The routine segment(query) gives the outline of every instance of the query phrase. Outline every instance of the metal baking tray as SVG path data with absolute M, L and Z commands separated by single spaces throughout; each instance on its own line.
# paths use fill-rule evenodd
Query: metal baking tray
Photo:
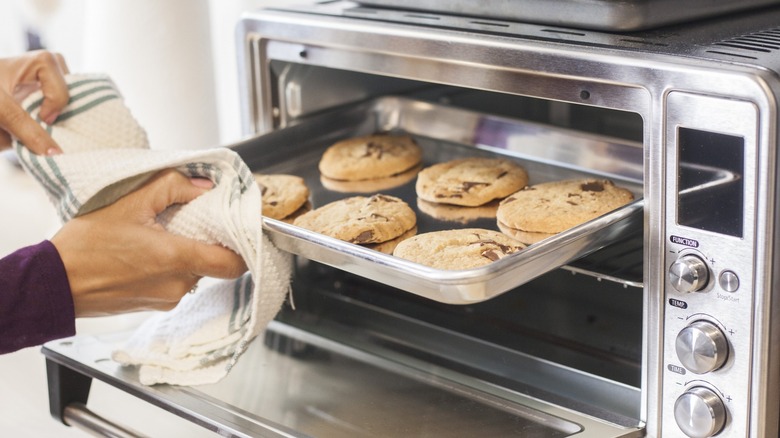
M 314 208 L 357 193 L 336 192 L 322 187 L 317 165 L 324 149 L 340 139 L 380 132 L 404 132 L 413 136 L 423 149 L 423 166 L 467 156 L 507 156 L 520 162 L 529 173 L 529 184 L 589 176 L 609 178 L 632 191 L 636 200 L 622 208 L 568 230 L 483 267 L 456 271 L 435 269 L 269 218 L 263 218 L 263 225 L 271 240 L 281 249 L 442 303 L 467 304 L 487 300 L 620 239 L 642 232 L 642 156 L 642 145 L 523 121 L 513 120 L 401 97 L 385 97 L 316 116 L 297 124 L 250 139 L 233 147 L 255 172 L 295 174 L 304 178 L 311 191 L 311 201 Z M 467 221 L 435 218 L 419 209 L 413 179 L 398 187 L 380 191 L 404 199 L 417 213 L 417 234 L 438 230 L 471 227 L 498 230 L 495 216 Z

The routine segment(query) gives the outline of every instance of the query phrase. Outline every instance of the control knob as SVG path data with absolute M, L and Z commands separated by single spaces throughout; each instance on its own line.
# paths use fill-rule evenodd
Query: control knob
M 728 354 L 728 344 L 725 334 L 713 323 L 706 321 L 695 321 L 678 333 L 675 343 L 675 347 L 678 358 L 684 367 L 695 374 L 702 374 L 719 369 L 726 361 Z
M 682 293 L 687 293 L 700 291 L 707 285 L 709 277 L 708 267 L 702 259 L 696 256 L 688 254 L 684 255 L 673 262 L 669 269 L 669 280 L 674 289 Z
M 720 432 L 725 424 L 726 418 L 726 411 L 722 400 L 710 389 L 703 387 L 692 387 L 680 396 L 675 403 L 674 414 L 677 425 L 686 436 L 693 438 L 709 438 Z

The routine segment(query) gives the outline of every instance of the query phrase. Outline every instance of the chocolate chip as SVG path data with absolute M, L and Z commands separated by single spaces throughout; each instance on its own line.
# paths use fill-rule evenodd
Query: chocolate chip
M 380 160 L 384 152 L 384 148 L 382 144 L 369 141 L 366 145 L 366 151 L 363 156 L 370 156 L 375 155 Z
M 462 183 L 462 187 L 463 191 L 468 192 L 471 188 L 481 186 L 489 186 L 490 184 L 491 183 L 477 182 L 471 182 L 467 181 Z
M 497 242 L 491 239 L 480 239 L 479 234 L 474 234 L 479 240 L 471 243 L 470 245 L 479 245 L 480 247 L 484 246 L 488 247 L 481 252 L 481 256 L 488 258 L 492 261 L 496 261 L 506 255 L 514 253 L 521 249 L 520 247 L 505 245 Z
M 362 232 L 351 241 L 351 243 L 365 243 L 370 242 L 373 238 L 374 234 L 372 230 L 368 230 L 363 232 Z
M 491 249 L 490 249 L 483 251 L 481 254 L 482 256 L 487 258 L 492 261 L 500 260 L 501 256 Z
M 504 254 L 509 254 L 507 253 L 513 252 L 511 247 L 507 245 L 501 244 L 493 240 L 487 239 L 485 240 L 480 240 L 473 243 L 477 243 L 481 245 L 490 245 L 498 247 Z
M 581 184 L 581 189 L 584 191 L 596 192 L 600 192 L 604 190 L 604 186 L 602 182 L 598 181 L 590 181 L 583 184 Z
M 274 206 L 278 205 L 278 202 L 276 201 L 272 201 L 268 203 L 270 204 L 268 205 Z

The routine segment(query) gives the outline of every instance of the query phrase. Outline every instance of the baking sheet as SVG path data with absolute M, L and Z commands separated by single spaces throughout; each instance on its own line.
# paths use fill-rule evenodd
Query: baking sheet
M 295 174 L 304 178 L 311 191 L 311 201 L 314 208 L 357 194 L 331 191 L 322 186 L 317 166 L 324 149 L 341 139 L 379 132 L 401 132 L 412 134 L 423 149 L 423 166 L 467 156 L 507 156 L 521 163 L 529 173 L 529 184 L 590 176 L 605 177 L 632 191 L 637 200 L 620 209 L 552 237 L 483 267 L 456 271 L 434 269 L 364 247 L 335 239 L 280 221 L 264 217 L 264 228 L 273 242 L 283 250 L 444 303 L 467 304 L 487 300 L 618 240 L 642 231 L 642 149 L 641 145 L 463 110 L 399 97 L 388 97 L 320 115 L 295 125 L 254 138 L 233 147 L 255 172 Z M 495 217 L 464 222 L 436 219 L 419 209 L 413 179 L 398 187 L 380 191 L 404 199 L 417 213 L 418 234 L 439 230 L 472 227 L 498 230 Z

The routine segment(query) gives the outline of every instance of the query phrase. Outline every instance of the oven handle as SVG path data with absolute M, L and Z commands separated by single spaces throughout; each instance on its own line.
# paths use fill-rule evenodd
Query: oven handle
M 114 423 L 89 410 L 85 404 L 78 402 L 72 402 L 65 407 L 63 413 L 63 422 L 69 426 L 77 428 L 86 432 L 94 436 L 118 438 L 134 438 L 144 436 L 139 433 Z

